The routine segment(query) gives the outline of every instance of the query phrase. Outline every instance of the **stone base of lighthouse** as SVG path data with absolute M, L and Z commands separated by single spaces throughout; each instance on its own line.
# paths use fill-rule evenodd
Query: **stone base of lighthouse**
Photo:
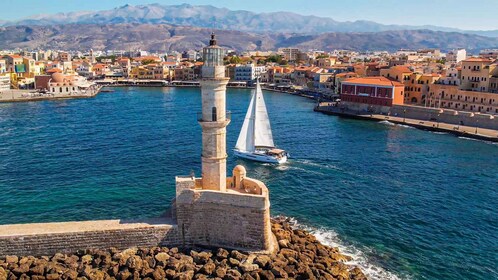
M 260 181 L 245 177 L 245 169 L 241 166 L 237 166 L 234 170 L 234 176 L 227 178 L 226 183 L 227 187 L 225 191 L 219 191 L 203 189 L 202 178 L 182 177 L 176 177 L 176 198 L 173 211 L 181 237 L 186 246 L 221 247 L 266 253 L 271 253 L 278 249 L 278 245 L 271 230 L 269 193 L 267 187 Z

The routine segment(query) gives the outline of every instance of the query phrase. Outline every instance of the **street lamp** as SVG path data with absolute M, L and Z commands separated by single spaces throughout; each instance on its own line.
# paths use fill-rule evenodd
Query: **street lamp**
M 403 118 L 403 123 L 406 123 L 406 109 L 403 109 L 404 116 L 403 114 L 404 117 Z
M 478 119 L 476 119 L 475 132 L 476 135 L 478 132 Z

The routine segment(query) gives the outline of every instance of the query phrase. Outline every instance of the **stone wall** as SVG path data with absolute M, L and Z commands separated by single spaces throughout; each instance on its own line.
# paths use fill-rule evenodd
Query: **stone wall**
M 450 109 L 421 107 L 415 106 L 401 106 L 399 105 L 391 107 L 390 114 L 394 116 L 403 117 L 428 121 L 437 121 L 445 123 L 458 125 L 461 124 L 467 126 L 477 126 L 481 128 L 492 129 L 498 130 L 498 117 L 488 114 L 467 112 L 463 111 L 458 111 Z
M 107 249 L 111 247 L 117 248 L 121 250 L 133 247 L 170 246 L 181 246 L 183 243 L 175 225 L 153 225 L 145 226 L 141 225 L 110 229 L 103 226 L 101 230 L 96 229 L 87 231 L 84 227 L 75 231 L 71 225 L 68 229 L 63 228 L 72 223 L 54 223 L 62 227 L 56 232 L 45 232 L 43 228 L 52 226 L 50 224 L 38 224 L 10 225 L 0 226 L 0 256 L 9 255 L 31 255 L 35 256 L 48 255 L 56 253 L 73 253 L 78 250 L 91 249 Z M 8 230 L 13 227 L 20 233 L 8 234 L 14 230 Z M 31 231 L 33 227 L 38 228 L 36 232 Z M 107 221 L 97 221 L 94 223 L 104 223 Z M 22 234 L 23 230 L 27 234 Z
M 207 190 L 189 189 L 188 185 L 194 186 L 195 179 L 177 178 L 177 195 L 175 205 L 176 220 L 180 232 L 189 245 L 216 247 L 261 251 L 272 251 L 274 245 L 270 219 L 270 204 L 267 193 L 260 195 L 243 194 L 232 190 L 225 192 L 220 192 Z

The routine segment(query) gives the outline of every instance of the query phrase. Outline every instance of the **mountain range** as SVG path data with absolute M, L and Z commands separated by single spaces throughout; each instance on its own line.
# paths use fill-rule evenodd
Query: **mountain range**
M 463 30 L 452 28 L 429 25 L 422 26 L 400 25 L 386 25 L 364 20 L 340 22 L 328 17 L 306 16 L 288 12 L 258 13 L 240 10 L 235 11 L 224 8 L 220 8 L 209 5 L 194 6 L 189 4 L 173 5 L 150 4 L 137 6 L 125 5 L 111 10 L 99 11 L 84 11 L 46 15 L 38 15 L 18 21 L 0 23 L 4 26 L 17 25 L 45 25 L 70 24 L 120 24 L 124 23 L 147 24 L 167 24 L 242 31 L 257 32 L 311 33 L 340 32 L 375 32 L 399 30 L 428 30 L 465 33 L 493 37 L 498 37 L 498 30 L 481 31 Z
M 11 49 L 15 48 L 30 49 L 54 49 L 77 50 L 134 50 L 138 49 L 156 51 L 162 51 L 199 49 L 205 46 L 213 29 L 187 26 L 178 26 L 163 24 L 137 24 L 126 23 L 122 24 L 71 24 L 47 26 L 34 25 L 30 26 L 16 26 L 0 27 L 0 49 Z M 282 33 L 267 32 L 263 33 L 228 30 L 216 30 L 219 44 L 224 47 L 240 51 L 249 50 L 275 50 L 280 47 L 297 47 L 304 50 L 313 49 L 327 50 L 342 49 L 347 49 L 359 51 L 372 50 L 382 50 L 395 51 L 402 48 L 407 49 L 436 48 L 447 50 L 464 47 L 471 51 L 494 47 L 498 47 L 498 38 L 493 38 L 469 34 L 424 30 L 413 30 L 387 31 L 372 33 L 346 33 L 340 32 L 316 34 Z
M 301 15 L 287 12 L 269 13 L 257 13 L 246 11 L 237 11 L 209 6 L 194 6 L 186 4 L 168 6 L 156 4 L 134 6 L 126 5 L 108 11 L 62 13 L 51 15 L 39 15 L 14 22 L 0 21 L 0 48 L 7 49 L 19 48 L 28 49 L 54 49 L 83 50 L 92 48 L 96 50 L 133 50 L 137 49 L 160 51 L 199 49 L 205 45 L 210 32 L 214 30 L 219 34 L 220 42 L 227 48 L 238 50 L 274 50 L 280 47 L 296 47 L 304 49 L 319 49 L 323 50 L 346 49 L 361 51 L 387 50 L 392 51 L 400 49 L 438 48 L 444 50 L 463 48 L 473 51 L 489 48 L 498 48 L 498 30 L 490 31 L 467 31 L 444 27 L 426 26 L 385 25 L 368 21 L 339 22 L 329 18 Z

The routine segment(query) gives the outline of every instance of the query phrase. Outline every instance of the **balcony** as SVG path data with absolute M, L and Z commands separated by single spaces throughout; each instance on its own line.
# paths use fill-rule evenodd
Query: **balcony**
M 223 120 L 223 118 L 222 116 L 218 116 L 215 114 L 211 115 L 212 117 L 212 118 L 208 120 L 205 120 L 204 121 L 202 112 L 197 112 L 197 118 L 198 122 L 215 122 Z M 224 119 L 224 121 L 230 121 L 231 119 L 231 112 L 227 110 Z

